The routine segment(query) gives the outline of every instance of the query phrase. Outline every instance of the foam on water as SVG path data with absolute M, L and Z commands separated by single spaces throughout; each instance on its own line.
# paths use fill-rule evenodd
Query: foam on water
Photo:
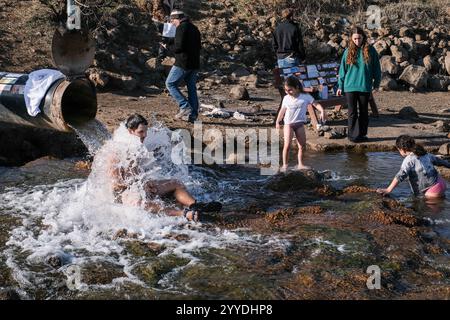
M 151 213 L 138 206 L 128 206 L 114 202 L 108 168 L 111 156 L 115 157 L 118 166 L 127 168 L 138 163 L 142 169 L 133 181 L 129 181 L 133 190 L 138 194 L 143 195 L 143 181 L 150 179 L 177 179 L 185 183 L 190 191 L 199 198 L 212 198 L 202 187 L 202 176 L 197 172 L 194 178 L 189 172 L 187 165 L 179 164 L 180 157 L 184 157 L 179 147 L 180 141 L 172 139 L 171 131 L 160 125 L 149 128 L 148 137 L 143 145 L 137 137 L 130 135 L 123 123 L 114 134 L 97 153 L 92 166 L 92 171 L 87 180 L 79 179 L 60 181 L 57 184 L 9 188 L 0 195 L 0 207 L 4 209 L 2 213 L 17 216 L 22 219 L 22 225 L 12 230 L 4 255 L 8 266 L 12 271 L 13 276 L 21 289 L 46 285 L 45 279 L 52 276 L 55 271 L 47 262 L 49 257 L 58 256 L 64 266 L 58 271 L 65 271 L 69 265 L 82 265 L 93 260 L 113 262 L 122 265 L 128 280 L 143 285 L 132 273 L 133 266 L 139 263 L 139 258 L 131 256 L 123 249 L 125 240 L 115 237 L 118 231 L 125 229 L 130 233 L 136 234 L 139 241 L 164 245 L 165 249 L 160 255 L 174 254 L 190 259 L 193 264 L 197 261 L 196 251 L 206 248 L 223 248 L 231 245 L 242 244 L 249 246 L 266 241 L 257 237 L 248 235 L 241 231 L 231 232 L 186 222 L 185 218 L 167 216 L 160 213 Z M 174 235 L 189 236 L 190 241 L 178 241 Z M 82 285 L 78 288 L 88 290 L 88 286 Z M 120 282 L 125 279 L 115 279 Z

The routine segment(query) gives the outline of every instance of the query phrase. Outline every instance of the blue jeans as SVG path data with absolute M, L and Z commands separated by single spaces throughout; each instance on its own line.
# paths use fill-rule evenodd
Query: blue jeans
M 166 87 L 171 95 L 177 102 L 180 108 L 180 109 L 191 108 L 192 111 L 190 116 L 190 120 L 196 120 L 198 116 L 198 108 L 199 104 L 198 100 L 196 84 L 197 78 L 197 70 L 185 70 L 177 66 L 172 66 L 172 67 L 166 81 Z M 186 84 L 188 92 L 188 99 L 183 95 L 179 89 L 179 85 L 182 80 L 184 80 Z
M 279 69 L 280 68 L 289 68 L 298 66 L 300 63 L 300 61 L 295 57 L 285 57 L 287 58 L 277 60 Z

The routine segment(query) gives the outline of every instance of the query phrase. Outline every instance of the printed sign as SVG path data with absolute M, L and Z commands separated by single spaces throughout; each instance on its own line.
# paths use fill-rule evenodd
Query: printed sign
M 176 34 L 176 26 L 170 23 L 164 23 L 164 26 L 162 36 L 165 37 L 170 38 L 174 38 Z
M 317 69 L 316 65 L 307 65 L 307 73 L 309 78 L 317 78 L 319 75 L 319 73 Z

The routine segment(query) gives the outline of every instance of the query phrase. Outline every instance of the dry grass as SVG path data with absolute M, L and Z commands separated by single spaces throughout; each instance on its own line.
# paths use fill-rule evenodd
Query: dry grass
M 364 24 L 366 20 L 366 11 L 369 5 L 375 4 L 381 8 L 386 23 L 394 27 L 409 24 L 420 21 L 422 23 L 433 23 L 447 24 L 450 16 L 450 0 L 380 0 L 375 2 L 368 0 L 346 0 L 340 1 L 328 0 L 305 1 L 301 0 L 254 0 L 251 5 L 266 8 L 278 17 L 284 8 L 293 8 L 296 12 L 296 16 L 305 28 L 313 28 L 316 17 L 327 18 L 346 17 L 350 23 L 360 24 Z M 235 4 L 242 9 L 242 13 L 252 11 L 249 8 L 249 2 L 244 0 L 234 0 Z

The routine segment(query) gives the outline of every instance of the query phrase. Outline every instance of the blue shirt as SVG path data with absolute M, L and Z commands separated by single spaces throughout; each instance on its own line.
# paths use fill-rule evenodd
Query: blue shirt
M 450 168 L 450 163 L 433 155 L 428 153 L 420 157 L 411 152 L 404 160 L 399 171 L 395 176 L 399 182 L 401 182 L 408 178 L 411 189 L 416 196 L 425 193 L 427 189 L 428 189 L 438 182 L 438 173 L 434 166 L 435 165 Z

